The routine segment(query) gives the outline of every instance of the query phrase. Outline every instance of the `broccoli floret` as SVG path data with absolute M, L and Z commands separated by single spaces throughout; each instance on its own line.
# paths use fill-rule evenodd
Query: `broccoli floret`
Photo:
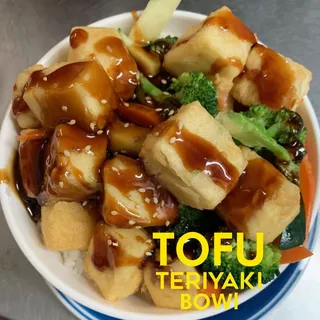
M 222 252 L 221 257 L 221 265 L 215 267 L 213 251 L 212 247 L 207 258 L 202 266 L 203 270 L 207 272 L 212 272 L 216 277 L 220 272 L 224 273 L 220 281 L 222 284 L 226 279 L 230 272 L 238 285 L 240 286 L 241 272 L 244 272 L 245 278 L 250 272 L 254 272 L 254 274 L 250 279 L 250 283 L 255 286 L 258 282 L 258 272 L 262 272 L 262 283 L 265 284 L 272 280 L 280 274 L 279 269 L 281 254 L 279 249 L 273 244 L 264 245 L 263 261 L 257 266 L 253 267 L 246 267 L 239 263 L 237 256 L 237 244 L 234 238 L 230 241 L 234 250 L 230 252 Z M 256 243 L 252 241 L 245 239 L 244 246 L 244 256 L 248 259 L 252 259 L 256 252 Z
M 191 72 L 189 73 L 184 73 L 176 79 L 174 79 L 168 90 L 169 94 L 163 92 L 152 84 L 151 82 L 141 75 L 140 80 L 143 89 L 145 93 L 153 97 L 157 101 L 158 101 L 163 110 L 168 109 L 169 111 L 164 116 L 168 115 L 170 113 L 170 106 L 174 101 L 178 101 L 182 105 L 190 103 L 198 100 L 201 104 L 211 115 L 216 116 L 218 112 L 217 92 L 211 80 L 205 77 L 202 73 Z M 177 109 L 173 109 L 175 113 Z
M 302 160 L 306 152 L 304 145 L 306 137 L 307 131 L 301 116 L 295 112 L 287 109 L 281 109 L 278 111 L 272 111 L 267 106 L 261 105 L 250 106 L 248 111 L 237 113 L 231 112 L 226 114 L 222 114 L 217 117 L 226 125 L 234 139 L 249 147 L 253 147 L 258 154 L 267 159 L 274 165 L 286 176 L 288 180 L 299 185 L 299 164 Z M 272 152 L 273 156 L 266 151 Z
M 164 38 L 158 39 L 148 45 L 147 48 L 150 52 L 153 52 L 159 54 L 163 59 L 163 57 L 171 48 L 174 45 L 178 38 L 177 37 L 173 37 L 169 35 Z

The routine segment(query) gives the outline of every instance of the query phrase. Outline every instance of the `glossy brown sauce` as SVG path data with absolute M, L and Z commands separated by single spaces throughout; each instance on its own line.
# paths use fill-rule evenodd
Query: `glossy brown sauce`
M 139 17 L 139 15 L 137 11 L 136 10 L 132 10 L 131 13 L 132 17 L 135 22 L 138 21 Z
M 295 74 L 286 59 L 274 51 L 259 44 L 258 44 L 253 48 L 258 54 L 261 60 L 261 69 L 245 70 L 243 75 L 239 75 L 249 79 L 256 85 L 259 95 L 260 103 L 268 105 L 271 108 L 275 110 L 285 107 L 291 109 L 294 103 L 295 93 L 295 89 L 294 85 L 295 81 Z
M 17 116 L 18 114 L 26 112 L 30 110 L 29 106 L 26 103 L 23 99 L 23 93 L 22 95 L 14 99 L 12 105 L 12 109 L 13 115 Z
M 93 120 L 89 114 L 86 100 L 72 87 L 76 85 L 87 91 L 91 97 L 97 100 L 101 108 L 105 111 L 105 115 L 99 125 L 97 122 L 96 130 L 101 129 L 106 125 L 110 111 L 117 107 L 118 101 L 113 89 L 109 78 L 101 65 L 94 61 L 82 61 L 64 65 L 49 74 L 45 74 L 45 71 L 37 71 L 31 74 L 30 83 L 25 92 L 36 90 L 41 87 L 44 91 L 38 101 L 42 108 L 41 121 L 44 127 L 53 128 L 59 123 L 69 121 L 74 119 L 79 127 L 90 132 L 92 131 L 90 125 Z M 61 108 L 64 106 L 68 107 L 66 111 Z M 105 105 L 100 101 L 106 100 Z
M 142 263 L 142 259 L 130 255 L 123 250 L 120 243 L 110 235 L 105 232 L 105 225 L 101 222 L 97 227 L 93 237 L 93 250 L 92 261 L 96 268 L 102 270 L 106 268 L 114 269 L 115 267 L 126 266 L 138 266 Z
M 76 28 L 78 29 L 74 29 L 71 33 L 69 39 L 70 46 L 74 49 L 81 45 L 82 44 L 86 43 L 86 42 L 88 39 L 88 32 L 80 28 Z
M 235 57 L 232 57 L 228 58 L 220 58 L 216 59 L 212 65 L 210 70 L 208 74 L 211 75 L 215 75 L 215 74 L 220 72 L 223 69 L 230 66 L 237 68 L 240 71 L 242 71 L 243 67 L 244 67 L 243 64 L 239 58 Z
M 41 203 L 45 202 L 50 195 L 56 196 L 77 201 L 81 201 L 93 194 L 97 190 L 92 190 L 91 184 L 88 184 L 81 171 L 73 165 L 70 157 L 65 156 L 64 152 L 67 151 L 71 154 L 74 153 L 86 153 L 92 156 L 93 166 L 92 171 L 97 182 L 101 181 L 100 174 L 100 168 L 106 156 L 107 142 L 107 135 L 95 135 L 88 134 L 75 126 L 62 124 L 57 126 L 50 143 L 49 147 L 47 151 L 45 179 L 43 192 L 39 195 L 38 200 Z M 81 191 L 70 181 L 71 177 L 76 180 L 77 184 L 80 184 Z M 90 145 L 90 150 L 84 149 Z M 61 181 L 64 186 L 59 186 Z
M 137 23 L 135 23 L 130 34 L 132 33 L 134 41 L 137 45 L 146 45 L 147 43 L 147 41 L 145 41 L 143 34 Z
M 214 147 L 211 143 L 186 129 L 179 130 L 177 124 L 170 120 L 169 122 L 165 123 L 160 130 L 156 129 L 160 134 L 165 136 L 169 142 L 173 137 L 176 138 L 175 142 L 171 144 L 179 155 L 184 166 L 189 172 L 199 171 L 211 177 L 214 182 L 226 191 L 230 191 L 238 180 L 239 176 L 238 170 L 227 160 L 221 152 Z
M 256 210 L 260 209 L 267 199 L 271 198 L 274 193 L 280 186 L 284 179 L 280 172 L 273 167 L 269 162 L 261 158 L 257 158 L 249 161 L 248 165 L 243 173 L 240 177 L 238 184 L 235 187 L 218 207 L 218 210 L 226 221 L 231 227 L 234 225 L 238 226 L 243 224 L 244 228 L 247 220 L 254 214 Z
M 141 193 L 143 199 L 147 198 L 151 199 L 149 203 L 144 201 L 140 204 L 144 210 L 148 212 L 148 216 L 141 216 L 141 207 L 135 207 L 134 210 L 127 207 L 126 203 L 122 203 L 121 200 L 115 198 L 108 193 L 105 194 L 105 205 L 103 209 L 103 216 L 107 222 L 122 227 L 132 227 L 127 221 L 132 220 L 141 225 L 162 225 L 167 221 L 173 222 L 177 216 L 177 205 L 175 200 L 172 195 L 158 184 L 154 178 L 148 176 L 144 170 L 141 160 L 135 160 L 118 154 L 117 156 L 110 160 L 104 168 L 104 181 L 108 184 L 118 189 L 126 198 L 130 199 L 130 192 L 137 191 L 141 188 L 145 189 L 145 192 Z M 125 169 L 117 168 L 117 163 L 113 159 L 120 160 Z M 112 210 L 119 213 L 116 215 L 111 215 Z M 157 217 L 152 217 L 156 211 L 159 213 Z M 118 173 L 114 171 L 114 167 L 118 169 Z M 154 203 L 154 197 L 159 201 Z
M 162 118 L 161 113 L 157 112 L 154 108 L 150 108 L 144 105 L 135 103 L 129 103 L 129 105 L 125 105 L 122 103 L 120 103 L 116 111 L 117 113 L 123 120 L 131 122 L 143 127 L 147 127 L 148 128 L 156 125 L 164 121 L 163 116 Z
M 9 182 L 9 178 L 7 169 L 6 168 L 2 168 L 1 170 L 0 168 L 0 184 L 7 183 Z
M 119 97 L 125 100 L 131 98 L 138 83 L 137 77 L 138 69 L 135 60 L 131 57 L 121 39 L 114 37 L 110 36 L 102 39 L 98 41 L 95 45 L 95 49 L 97 53 L 101 53 L 109 55 L 113 61 L 110 65 L 106 71 L 110 77 L 113 83 L 115 91 L 116 91 Z

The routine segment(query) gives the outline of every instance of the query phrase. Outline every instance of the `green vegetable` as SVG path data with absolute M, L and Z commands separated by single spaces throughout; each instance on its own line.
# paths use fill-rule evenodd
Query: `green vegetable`
M 273 164 L 286 176 L 288 180 L 298 185 L 299 183 L 299 165 L 306 153 L 304 145 L 306 137 L 307 131 L 304 125 L 303 120 L 299 114 L 287 109 L 282 109 L 278 111 L 273 111 L 264 105 L 256 105 L 250 107 L 248 111 L 237 113 L 232 112 L 225 114 L 219 114 L 217 119 L 228 128 L 233 138 L 239 141 L 246 146 L 251 147 L 263 157 L 267 159 Z
M 149 52 L 142 47 L 138 45 L 131 39 L 119 28 L 118 31 L 121 38 L 124 43 L 128 49 L 129 52 L 135 60 L 142 72 L 145 74 L 153 76 L 159 73 L 161 66 L 160 56 L 158 54 L 154 54 Z
M 168 52 L 178 39 L 177 37 L 173 37 L 169 35 L 164 38 L 158 39 L 155 41 L 150 43 L 147 47 L 147 49 L 151 52 L 157 53 L 158 54 L 162 57 Z
M 180 5 L 181 0 L 172 0 L 168 1 L 158 0 L 149 0 L 149 1 L 142 14 L 137 21 L 133 27 L 130 33 L 130 38 L 135 41 L 143 41 L 147 42 L 156 40 L 160 35 L 166 25 L 176 9 Z M 139 36 L 139 39 L 135 39 L 138 34 Z M 140 39 L 141 35 L 143 39 Z
M 263 261 L 257 266 L 253 267 L 246 267 L 239 263 L 237 256 L 237 244 L 234 238 L 231 242 L 233 249 L 231 252 L 222 252 L 221 257 L 221 266 L 215 266 L 214 259 L 213 248 L 210 249 L 209 254 L 202 266 L 204 272 L 212 272 L 216 277 L 220 272 L 224 272 L 224 273 L 220 281 L 222 284 L 226 279 L 229 273 L 231 273 L 235 280 L 238 286 L 240 286 L 240 282 L 241 272 L 243 272 L 246 277 L 250 272 L 254 272 L 254 276 L 250 277 L 250 283 L 255 286 L 258 281 L 257 273 L 262 272 L 262 283 L 265 284 L 272 280 L 280 274 L 279 269 L 281 254 L 279 249 L 273 244 L 264 245 Z M 244 256 L 248 259 L 252 259 L 251 257 L 255 255 L 256 249 L 256 243 L 252 241 L 245 239 L 244 246 Z
M 163 92 L 157 88 L 148 80 L 141 75 L 140 79 L 142 87 L 145 93 L 151 96 L 160 103 L 160 107 L 165 110 L 165 108 L 169 110 L 164 116 L 168 115 L 170 113 L 170 105 L 174 104 L 174 101 L 178 101 L 182 105 L 184 105 L 198 100 L 204 108 L 213 116 L 217 115 L 218 111 L 217 92 L 213 85 L 212 81 L 204 76 L 202 73 L 191 72 L 187 73 L 184 73 L 176 79 L 174 79 L 168 90 L 169 94 Z
M 306 236 L 306 222 L 304 204 L 302 200 L 301 199 L 300 210 L 300 211 L 298 215 L 290 225 L 282 232 L 279 247 L 282 251 L 288 249 L 302 245 L 305 240 Z

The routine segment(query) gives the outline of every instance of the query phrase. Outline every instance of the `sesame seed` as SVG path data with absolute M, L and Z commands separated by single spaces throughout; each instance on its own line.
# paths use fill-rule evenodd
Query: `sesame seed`
M 146 203 L 150 203 L 150 198 L 146 197 L 145 200 Z
M 71 88 L 75 85 L 73 84 L 72 84 L 68 87 Z
M 134 207 L 137 209 L 141 209 L 142 207 L 142 206 L 138 204 Z
M 118 242 L 113 242 L 112 245 L 118 247 Z
M 178 127 L 179 131 L 181 131 L 183 127 L 183 123 L 180 119 L 180 121 L 178 121 Z
M 68 110 L 67 106 L 63 105 L 65 106 L 62 106 L 62 110 L 66 112 Z
M 108 238 L 107 242 L 109 246 L 112 245 L 112 241 L 109 239 Z
M 145 255 L 148 256 L 152 256 L 152 253 L 150 252 L 146 252 Z
M 137 229 L 141 229 L 143 227 L 139 226 L 134 227 Z
M 165 203 L 165 201 L 163 200 L 161 200 L 161 207 L 164 207 Z
M 129 107 L 129 103 L 124 102 L 124 106 L 127 107 Z
M 133 220 L 129 220 L 129 222 L 127 222 L 131 225 L 134 225 L 136 222 Z
M 91 145 L 87 145 L 85 148 L 86 151 L 90 151 L 91 147 Z
M 145 99 L 147 100 L 151 100 L 153 99 L 149 96 L 146 96 Z
M 111 211 L 111 215 L 115 215 L 113 216 L 118 215 L 118 212 L 116 211 Z
M 141 193 L 147 192 L 146 191 L 146 189 L 144 188 L 140 188 L 137 190 Z
M 155 109 L 156 112 L 160 112 L 164 109 L 160 108 Z
M 116 167 L 112 167 L 111 170 L 114 172 L 118 173 L 119 171 Z
M 103 130 L 100 130 L 96 133 L 99 135 L 103 134 Z
M 170 221 L 166 221 L 166 226 L 168 227 L 170 225 Z
M 126 154 L 128 152 L 125 150 L 120 150 L 120 153 Z
M 175 137 L 171 137 L 169 142 L 170 144 L 174 144 L 176 142 L 176 138 Z
M 171 94 L 167 92 L 163 92 L 164 95 L 169 95 Z
M 88 202 L 89 201 L 84 201 L 82 204 L 82 206 L 86 206 Z
M 159 136 L 161 134 L 159 132 L 155 132 L 154 135 L 155 136 Z
M 62 189 L 64 185 L 64 184 L 61 180 L 59 183 L 59 185 Z
M 47 77 L 45 77 L 47 76 L 43 77 L 43 81 L 47 81 Z
M 166 112 L 169 111 L 169 108 L 167 108 L 163 110 Z
M 170 116 L 172 116 L 174 114 L 174 110 L 172 110 L 167 114 Z
M 167 84 L 167 80 L 163 79 L 161 79 L 161 83 L 163 84 Z
M 102 104 L 106 104 L 107 102 L 107 100 L 103 99 L 101 101 Z
M 158 184 L 157 189 L 159 189 L 163 186 L 159 185 Z
M 129 126 L 129 123 L 125 123 L 124 126 L 126 128 L 130 127 Z
M 135 99 L 136 98 L 136 94 L 133 94 L 132 98 Z
M 147 242 L 145 243 L 151 244 L 153 242 L 151 241 L 153 240 L 149 239 L 145 241 Z
M 155 197 L 153 197 L 153 202 L 156 204 L 158 204 L 158 199 Z
M 77 121 L 73 119 L 69 121 L 69 125 L 74 125 L 76 122 Z
M 157 212 L 155 212 L 152 217 L 155 218 L 160 214 Z
M 90 127 L 93 132 L 95 128 L 95 124 L 93 121 L 91 124 L 90 122 Z
M 70 157 L 71 154 L 70 153 L 68 150 L 64 150 L 64 154 L 66 157 Z

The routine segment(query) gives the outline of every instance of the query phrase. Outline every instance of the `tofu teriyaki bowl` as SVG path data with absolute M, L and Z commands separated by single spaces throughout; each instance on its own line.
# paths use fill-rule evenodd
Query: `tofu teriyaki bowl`
M 224 273 L 220 280 L 221 285 L 230 271 L 238 282 L 241 273 L 262 272 L 262 282 L 266 285 L 279 277 L 288 264 L 307 259 L 313 254 L 307 247 L 308 234 L 315 218 L 318 202 L 315 195 L 318 190 L 319 134 L 316 117 L 306 96 L 312 79 L 312 72 L 292 59 L 262 44 L 259 39 L 229 8 L 223 7 L 206 16 L 175 10 L 181 1 L 174 0 L 164 5 L 157 0 L 150 0 L 144 11 L 129 13 L 105 19 L 90 26 L 75 26 L 68 37 L 51 50 L 45 57 L 19 74 L 13 88 L 13 100 L 4 120 L 1 132 L 1 203 L 10 228 L 22 251 L 45 279 L 68 296 L 97 311 L 120 318 L 143 319 L 173 319 L 202 318 L 222 312 L 213 308 L 184 312 L 180 310 L 180 294 L 187 291 L 194 298 L 199 292 L 196 288 L 173 290 L 168 286 L 161 290 L 156 271 L 198 272 Z M 187 232 L 198 232 L 207 239 L 210 249 L 208 257 L 199 267 L 188 267 L 176 258 L 176 242 Z M 244 235 L 243 255 L 248 259 L 255 257 L 257 231 L 264 233 L 264 258 L 257 267 L 243 267 L 236 258 L 237 232 Z M 220 266 L 215 265 L 213 235 L 220 232 L 232 232 L 232 251 L 222 253 Z M 168 266 L 160 267 L 159 242 L 152 238 L 153 232 L 173 232 L 175 238 L 168 241 Z M 193 260 L 199 256 L 199 241 L 190 241 L 184 245 L 185 253 Z M 240 303 L 255 295 L 259 290 L 239 290 Z M 208 294 L 225 293 L 219 284 L 219 288 L 207 288 Z

